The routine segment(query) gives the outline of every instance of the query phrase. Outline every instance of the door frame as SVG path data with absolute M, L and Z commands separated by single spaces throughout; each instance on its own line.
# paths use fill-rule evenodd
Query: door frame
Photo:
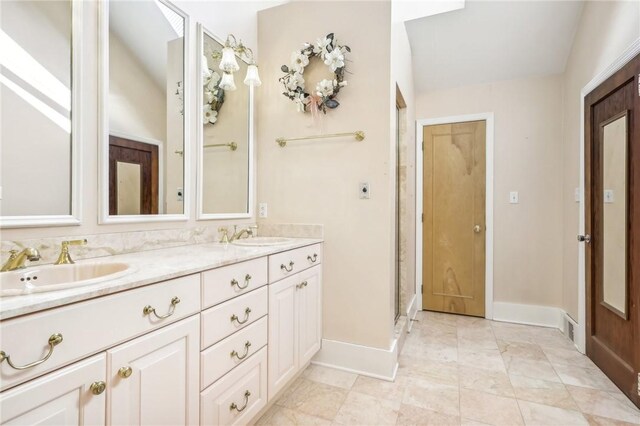
M 486 228 L 485 237 L 485 319 L 493 319 L 493 284 L 494 271 L 493 267 L 494 243 L 493 227 L 494 195 L 494 112 L 421 119 L 416 120 L 416 204 L 415 208 L 416 228 L 416 263 L 416 286 L 415 291 L 416 295 L 417 309 L 422 311 L 422 258 L 423 254 L 422 237 L 423 229 L 422 222 L 423 190 L 423 127 L 433 125 L 448 124 L 477 121 L 486 121 L 486 127 L 486 159 L 485 170 L 486 174 L 485 189 Z
M 598 74 L 586 85 L 582 89 L 580 93 L 580 126 L 579 149 L 579 218 L 578 235 L 584 235 L 585 231 L 585 218 L 586 212 L 585 199 L 585 97 L 592 91 L 614 74 L 621 69 L 640 53 L 640 38 L 638 38 L 619 56 L 608 66 Z M 577 325 L 578 331 L 574 334 L 575 338 L 574 344 L 582 354 L 586 353 L 586 270 L 586 255 L 585 244 L 576 242 L 578 245 L 578 318 Z

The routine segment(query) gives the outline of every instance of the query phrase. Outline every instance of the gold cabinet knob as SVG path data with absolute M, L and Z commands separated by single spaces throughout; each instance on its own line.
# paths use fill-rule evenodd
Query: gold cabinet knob
M 132 368 L 129 366 L 125 367 L 123 367 L 118 370 L 118 376 L 120 376 L 122 378 L 128 378 L 131 376 L 132 372 Z
M 106 387 L 106 383 L 103 381 L 95 381 L 97 382 L 93 382 L 90 386 L 90 389 L 93 395 L 99 395 L 103 393 L 105 391 Z
M 481 226 L 479 225 L 475 225 L 473 229 L 474 231 L 474 233 L 480 233 L 481 231 Z

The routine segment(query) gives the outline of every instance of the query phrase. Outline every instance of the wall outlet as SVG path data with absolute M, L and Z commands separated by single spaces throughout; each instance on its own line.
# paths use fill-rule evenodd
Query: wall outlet
M 509 202 L 512 204 L 518 204 L 519 202 L 519 195 L 518 191 L 511 191 L 509 194 Z
M 183 201 L 183 189 L 184 188 L 181 187 L 177 188 L 177 201 Z
M 368 182 L 363 182 L 359 183 L 359 198 L 362 199 L 369 199 L 370 197 L 370 187 Z
M 614 190 L 610 189 L 606 189 L 604 192 L 604 202 L 607 203 L 614 203 Z
M 261 218 L 267 218 L 268 216 L 268 208 L 267 203 L 259 203 L 258 212 L 258 216 Z

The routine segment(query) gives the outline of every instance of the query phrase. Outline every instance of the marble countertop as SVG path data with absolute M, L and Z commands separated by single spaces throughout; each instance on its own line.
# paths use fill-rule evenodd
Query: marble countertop
M 322 242 L 322 239 L 300 238 L 292 238 L 289 243 L 267 246 L 241 246 L 230 244 L 210 243 L 184 246 L 82 260 L 76 263 L 100 263 L 121 262 L 128 263 L 131 267 L 131 272 L 121 277 L 92 284 L 57 291 L 34 293 L 27 295 L 0 298 L 0 320 L 4 320 L 22 315 L 102 296 L 207 270 Z

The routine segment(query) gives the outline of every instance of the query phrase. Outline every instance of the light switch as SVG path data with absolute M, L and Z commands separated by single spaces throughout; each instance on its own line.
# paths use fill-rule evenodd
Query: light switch
M 604 202 L 607 203 L 614 203 L 614 190 L 610 189 L 606 189 L 604 192 Z
M 369 199 L 370 197 L 370 190 L 369 183 L 367 182 L 362 182 L 360 183 L 359 184 L 359 198 L 362 199 Z
M 183 188 L 179 187 L 178 189 L 177 187 L 177 201 L 183 201 Z
M 518 204 L 519 202 L 519 195 L 518 191 L 511 191 L 509 194 L 509 202 L 512 204 Z
M 258 214 L 260 218 L 267 218 L 268 216 L 268 208 L 267 203 L 259 203 Z

